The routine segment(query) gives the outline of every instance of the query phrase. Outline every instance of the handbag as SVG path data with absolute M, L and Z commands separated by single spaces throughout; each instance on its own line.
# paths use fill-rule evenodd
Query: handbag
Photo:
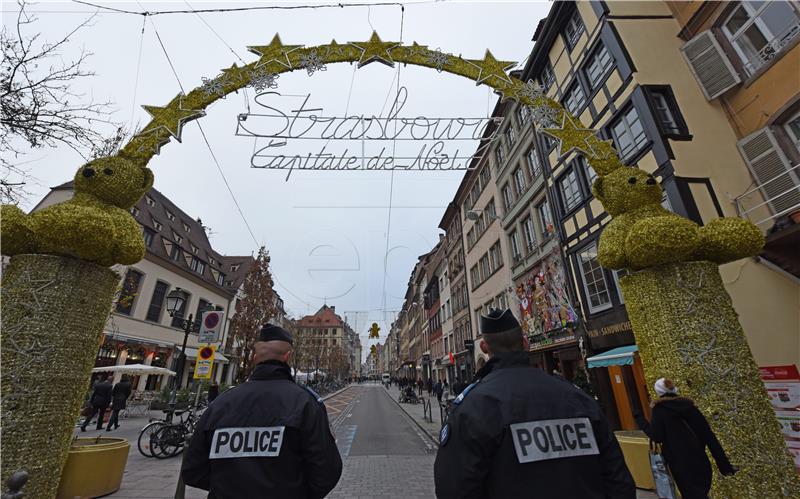
M 666 463 L 662 454 L 660 445 L 650 440 L 650 447 L 649 458 L 657 495 L 659 499 L 677 499 L 678 497 L 675 485 Z

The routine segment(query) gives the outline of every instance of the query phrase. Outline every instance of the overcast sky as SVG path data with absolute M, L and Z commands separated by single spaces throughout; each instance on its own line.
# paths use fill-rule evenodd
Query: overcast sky
M 373 320 L 381 325 L 382 342 L 394 314 L 401 305 L 409 275 L 418 255 L 428 252 L 438 239 L 437 226 L 464 172 L 394 172 L 385 295 L 384 269 L 392 176 L 391 172 L 294 172 L 286 182 L 286 172 L 250 168 L 255 139 L 235 135 L 237 115 L 249 111 L 242 91 L 212 105 L 201 122 L 230 186 L 258 242 L 269 248 L 274 276 L 290 314 L 297 317 L 313 312 L 326 301 L 349 320 L 367 346 L 366 329 Z M 75 34 L 66 57 L 82 46 L 93 53 L 86 66 L 97 74 L 81 86 L 97 100 L 113 100 L 116 121 L 144 125 L 148 117 L 141 104 L 163 106 L 181 90 L 154 33 L 157 29 L 186 91 L 201 84 L 201 77 L 213 78 L 240 57 L 249 64 L 257 58 L 246 50 L 247 45 L 266 45 L 278 31 L 284 44 L 322 45 L 334 38 L 341 43 L 368 39 L 374 27 L 384 41 L 400 41 L 410 44 L 413 40 L 440 51 L 480 59 L 488 47 L 497 59 L 524 62 L 532 47 L 531 37 L 539 20 L 547 14 L 550 2 L 407 2 L 403 17 L 399 6 L 254 11 L 231 13 L 159 15 L 148 18 L 142 37 L 143 16 L 100 12 L 92 26 Z M 309 104 L 330 116 L 357 114 L 385 116 L 396 90 L 391 86 L 398 76 L 409 94 L 401 117 L 481 117 L 490 112 L 497 98 L 487 88 L 457 76 L 411 66 L 390 68 L 375 62 L 358 70 L 345 62 L 309 76 L 303 70 L 279 76 L 277 91 L 285 97 L 270 97 L 269 104 L 288 113 L 309 93 Z M 172 141 L 148 164 L 155 171 L 155 187 L 188 213 L 212 229 L 211 243 L 221 254 L 248 254 L 258 250 L 228 192 L 195 123 L 185 126 L 182 144 Z M 40 182 L 24 207 L 31 208 L 51 187 L 70 179 L 83 160 L 68 148 L 35 150 L 25 159 Z M 36 27 L 46 41 L 57 39 L 96 10 L 75 3 L 41 1 L 29 9 L 38 15 Z M 188 2 L 99 2 L 114 7 L 140 11 L 281 4 L 242 2 Z M 296 152 L 318 152 L 324 141 L 296 141 L 288 145 Z M 15 3 L 2 0 L 3 22 L 7 28 L 15 23 Z M 468 155 L 476 148 L 470 141 L 448 146 Z M 361 149 L 361 142 L 337 143 L 336 148 Z M 248 91 L 251 113 L 261 112 Z M 141 39 L 142 53 L 137 85 L 137 58 Z

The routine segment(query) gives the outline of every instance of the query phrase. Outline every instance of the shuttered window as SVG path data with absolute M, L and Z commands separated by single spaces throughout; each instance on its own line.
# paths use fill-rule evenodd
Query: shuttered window
M 151 300 L 146 317 L 146 320 L 154 322 L 160 322 L 164 301 L 168 287 L 166 283 L 158 280 L 154 289 Z
M 681 49 L 682 54 L 689 65 L 703 92 L 708 100 L 714 99 L 739 83 L 741 79 L 710 30 L 701 33 L 685 44 Z
M 129 269 L 126 274 L 116 305 L 116 312 L 127 315 L 131 315 L 132 309 L 137 295 L 138 295 L 140 283 L 144 274 L 132 269 Z
M 738 141 L 737 145 L 761 191 L 776 216 L 789 213 L 800 206 L 800 179 L 796 171 L 790 171 L 790 163 L 768 126 Z

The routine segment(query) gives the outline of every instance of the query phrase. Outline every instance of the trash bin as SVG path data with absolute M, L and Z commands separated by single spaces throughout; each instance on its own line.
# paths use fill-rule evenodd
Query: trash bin
M 649 459 L 649 438 L 641 431 L 616 431 L 615 435 L 621 447 L 626 464 L 633 478 L 637 488 L 654 490 L 655 486 Z
M 70 447 L 66 464 L 63 470 L 56 499 L 90 498 L 104 496 L 117 491 L 120 487 L 129 452 L 130 445 L 127 439 L 110 437 L 98 437 L 94 438 L 77 438 L 73 440 Z

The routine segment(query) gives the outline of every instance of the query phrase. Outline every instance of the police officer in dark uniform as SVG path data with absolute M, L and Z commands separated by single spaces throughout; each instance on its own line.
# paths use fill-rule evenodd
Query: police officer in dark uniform
M 181 473 L 185 484 L 210 491 L 209 498 L 234 499 L 263 498 L 267 497 L 315 499 L 325 497 L 336 485 L 342 473 L 342 461 L 329 426 L 327 413 L 320 397 L 311 390 L 297 385 L 293 380 L 288 362 L 292 352 L 292 336 L 281 327 L 265 324 L 255 345 L 254 360 L 257 364 L 248 381 L 219 395 L 202 416 L 187 451 Z
M 528 341 L 510 310 L 491 310 L 488 316 L 481 318 L 482 341 L 479 348 L 491 358 L 482 369 L 478 380 L 467 387 L 453 403 L 453 409 L 440 433 L 440 444 L 435 463 L 435 485 L 437 498 L 520 498 L 635 499 L 635 487 L 618 444 L 596 402 L 577 387 L 530 365 L 528 358 Z

